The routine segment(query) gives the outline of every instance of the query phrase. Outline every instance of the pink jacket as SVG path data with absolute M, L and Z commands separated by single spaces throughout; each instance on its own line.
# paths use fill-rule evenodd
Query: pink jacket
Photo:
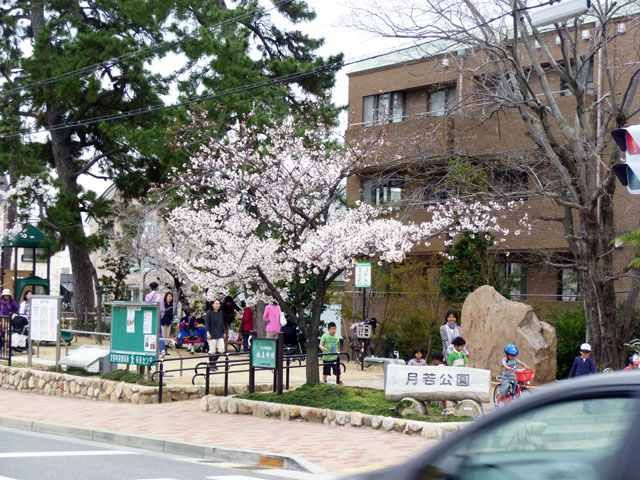
M 281 327 L 280 324 L 280 317 L 281 311 L 279 306 L 274 304 L 270 304 L 265 307 L 263 318 L 264 321 L 268 322 L 266 328 L 266 332 L 280 332 Z

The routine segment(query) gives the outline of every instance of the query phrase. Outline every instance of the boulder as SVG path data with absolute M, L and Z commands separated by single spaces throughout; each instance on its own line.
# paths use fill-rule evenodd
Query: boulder
M 518 357 L 535 371 L 534 383 L 544 383 L 554 381 L 556 377 L 556 347 L 557 343 L 555 329 L 547 323 L 539 320 L 529 305 L 519 302 L 508 300 L 498 293 L 493 287 L 484 285 L 467 296 L 462 309 L 461 322 L 463 333 L 470 355 L 470 366 L 490 370 L 493 377 L 502 373 L 501 360 L 505 355 L 504 348 L 506 344 L 513 343 L 517 345 L 520 353 Z

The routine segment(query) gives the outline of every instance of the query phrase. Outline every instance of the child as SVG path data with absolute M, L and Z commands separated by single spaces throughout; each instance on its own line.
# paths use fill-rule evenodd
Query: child
M 627 370 L 637 369 L 640 368 L 640 355 L 636 354 L 635 354 L 630 357 L 628 366 L 624 368 L 625 372 Z
M 339 349 L 339 337 L 335 336 L 337 328 L 335 322 L 329 322 L 328 327 L 328 333 L 323 334 L 321 338 L 319 347 L 322 352 L 334 353 L 338 353 Z M 331 370 L 333 369 L 335 375 L 338 376 L 338 369 L 340 368 L 338 360 L 338 355 L 323 355 L 323 379 L 324 383 L 327 383 L 327 376 L 331 374 Z M 339 385 L 343 385 L 343 381 L 339 381 Z
M 440 351 L 434 351 L 432 355 L 432 359 L 433 365 L 438 366 L 443 366 L 444 364 L 444 356 L 442 352 Z
M 591 348 L 588 343 L 583 343 L 580 348 L 580 356 L 575 358 L 573 364 L 569 373 L 569 378 L 585 375 L 596 373 L 596 368 L 594 363 L 592 359 L 590 359 Z
M 434 366 L 445 366 L 443 353 L 440 351 L 435 351 L 432 355 L 432 362 Z M 449 416 L 453 414 L 448 408 L 447 401 L 442 401 L 442 406 L 443 410 L 442 415 L 445 416 Z
M 507 344 L 504 350 L 506 355 L 502 360 L 502 366 L 503 368 L 501 390 L 496 402 L 500 403 L 505 398 L 508 393 L 512 381 L 517 381 L 515 373 L 516 367 L 521 364 L 526 370 L 529 367 L 523 362 L 517 358 L 519 351 L 516 345 L 512 344 Z
M 423 358 L 424 354 L 424 350 L 421 348 L 417 348 L 413 350 L 413 355 L 411 359 L 407 362 L 407 365 L 412 366 L 427 366 L 426 360 Z
M 468 358 L 464 350 L 466 343 L 465 338 L 458 336 L 452 340 L 453 350 L 447 355 L 447 362 L 449 366 L 460 367 L 466 367 L 468 362 Z

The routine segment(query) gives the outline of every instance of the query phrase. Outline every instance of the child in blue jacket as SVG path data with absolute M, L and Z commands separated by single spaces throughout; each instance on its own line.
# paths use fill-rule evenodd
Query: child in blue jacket
M 575 358 L 574 362 L 572 366 L 569 374 L 569 378 L 585 375 L 596 373 L 596 369 L 595 364 L 592 359 L 589 358 L 591 351 L 591 346 L 587 343 L 583 343 L 580 348 L 580 356 Z

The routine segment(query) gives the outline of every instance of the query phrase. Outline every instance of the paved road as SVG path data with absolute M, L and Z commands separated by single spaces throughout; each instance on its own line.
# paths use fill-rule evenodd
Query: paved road
M 103 402 L 41 395 L 6 390 L 2 389 L 0 393 L 0 414 L 30 420 L 50 422 L 64 426 L 73 426 L 155 438 L 235 449 L 250 450 L 286 455 L 297 455 L 318 466 L 334 472 L 360 472 L 388 466 L 400 463 L 424 451 L 437 442 L 420 437 L 370 429 L 333 426 L 302 422 L 284 421 L 278 419 L 260 418 L 244 415 L 215 414 L 199 411 L 199 400 L 147 405 Z
M 51 435 L 0 428 L 0 480 L 36 480 L 62 478 L 66 480 L 173 480 L 219 480 L 270 479 L 315 480 L 335 478 L 335 475 L 326 474 L 314 475 L 306 473 L 202 460 L 98 443 L 72 439 Z

